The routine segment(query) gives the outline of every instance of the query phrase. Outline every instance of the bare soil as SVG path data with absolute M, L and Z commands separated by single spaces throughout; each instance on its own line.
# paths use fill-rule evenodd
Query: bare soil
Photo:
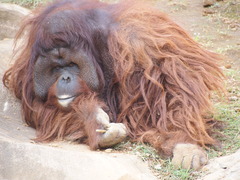
M 217 1 L 213 6 L 205 8 L 203 6 L 203 0 L 158 0 L 157 2 L 159 9 L 166 13 L 181 26 L 192 35 L 192 37 L 206 48 L 221 54 L 225 57 L 224 60 L 223 65 L 229 68 L 240 69 L 240 1 L 236 0 L 221 1 Z

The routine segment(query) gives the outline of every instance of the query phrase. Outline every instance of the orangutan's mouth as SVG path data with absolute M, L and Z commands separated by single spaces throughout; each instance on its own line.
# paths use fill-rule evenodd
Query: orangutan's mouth
M 63 95 L 56 97 L 58 98 L 58 102 L 61 106 L 65 107 L 69 107 L 67 106 L 74 100 L 76 96 L 68 95 Z

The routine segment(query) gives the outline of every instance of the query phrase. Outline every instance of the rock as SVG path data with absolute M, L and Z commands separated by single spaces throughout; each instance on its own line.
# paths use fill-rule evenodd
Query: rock
M 154 169 L 157 170 L 161 170 L 162 168 L 161 164 L 158 164 L 154 166 Z
M 229 69 L 233 66 L 230 64 L 226 64 L 225 67 L 227 69 Z
M 203 7 L 207 7 L 212 6 L 215 2 L 215 0 L 203 0 Z
M 19 28 L 19 25 L 23 18 L 31 12 L 27 9 L 14 4 L 0 3 L 0 40 L 4 39 L 5 38 L 10 38 L 14 37 L 16 33 Z
M 238 99 L 238 97 L 236 96 L 233 96 L 229 97 L 229 100 L 232 101 L 237 101 Z
M 216 13 L 213 9 L 204 9 L 203 11 L 203 15 L 213 14 Z
M 239 179 L 240 175 L 240 148 L 237 152 L 231 155 L 221 157 L 210 160 L 209 164 L 203 168 L 205 169 L 203 170 L 207 171 L 207 175 L 205 177 L 199 178 L 202 180 L 225 180 L 223 179 L 231 180 L 235 180 Z
M 110 153 L 114 150 L 110 148 L 107 149 L 106 148 L 104 152 L 109 153 Z
M 0 78 L 2 77 L 3 74 L 6 69 L 6 67 L 8 67 L 11 61 L 10 61 L 13 51 L 13 40 L 11 39 L 5 39 L 1 41 L 0 42 L 0 65 L 1 63 L 0 68 Z M 1 82 L 3 81 L 0 79 L 0 83 Z M 0 31 L 1 33 L 1 28 Z M 1 88 L 1 83 L 0 86 Z
M 57 147 L 50 147 L 47 145 L 37 144 L 33 144 L 22 142 L 18 142 L 8 139 L 0 138 L 0 179 L 7 179 L 11 180 L 20 179 L 29 179 L 42 180 L 46 179 L 51 180 L 73 180 L 77 179 L 90 180 L 96 179 L 103 180 L 152 180 L 156 179 L 150 172 L 144 163 L 140 161 L 136 156 L 118 153 L 106 154 L 107 153 L 89 151 L 86 147 L 81 147 L 84 145 L 75 145 L 78 147 L 73 147 L 74 145 L 67 145 L 62 143 L 61 148 Z M 71 146 L 67 148 L 66 146 Z

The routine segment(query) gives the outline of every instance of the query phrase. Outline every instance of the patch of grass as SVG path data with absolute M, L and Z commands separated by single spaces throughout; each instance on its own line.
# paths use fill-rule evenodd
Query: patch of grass
M 233 103 L 221 103 L 215 104 L 215 109 L 216 107 L 217 113 L 215 114 L 215 118 L 223 121 L 226 122 L 226 126 L 222 132 L 225 135 L 221 140 L 223 144 L 223 146 L 221 152 L 223 152 L 219 155 L 224 155 L 229 154 L 234 152 L 238 149 L 240 148 L 240 104 L 239 100 Z
M 48 2 L 49 2 L 54 0 L 3 0 L 0 2 L 5 3 L 10 3 L 17 4 L 21 6 L 28 7 L 26 8 L 31 8 L 31 9 L 40 6 L 38 5 L 42 5 Z M 120 0 L 99 0 L 103 2 L 114 3 L 118 2 Z
M 161 174 L 162 178 L 162 179 L 167 180 L 186 180 L 193 179 L 193 175 L 192 172 L 193 172 L 192 170 L 182 169 L 181 168 L 177 169 L 174 167 L 173 166 L 170 160 L 170 159 L 166 160 L 165 160 L 162 166 L 162 168 L 159 173 Z
M 234 69 L 227 69 L 229 70 L 225 70 L 224 73 L 227 78 L 228 76 L 228 80 L 231 81 L 240 82 L 240 72 L 238 70 Z M 229 88 L 232 88 L 232 86 L 229 86 Z
M 47 3 L 45 2 L 50 2 L 50 0 L 2 0 L 3 3 L 12 3 L 17 4 L 21 6 L 23 6 L 29 8 L 34 8 L 38 6 Z
M 214 115 L 214 119 L 217 119 L 222 121 L 226 124 L 225 126 L 221 132 L 224 136 L 219 139 L 222 143 L 222 149 L 219 150 L 221 151 L 216 151 L 212 149 L 209 152 L 209 157 L 216 157 L 233 153 L 240 148 L 240 85 L 240 72 L 234 69 L 228 69 L 224 71 L 224 73 L 227 78 L 227 86 L 226 88 L 228 92 L 226 99 L 218 102 L 214 104 L 216 111 Z
M 174 168 L 171 162 L 171 158 L 163 159 L 154 148 L 146 144 L 138 143 L 132 143 L 129 141 L 126 142 L 120 143 L 119 145 L 115 146 L 114 150 L 121 151 L 125 153 L 137 155 L 140 159 L 146 163 L 147 163 L 154 175 L 158 178 L 162 180 L 179 180 L 179 179 L 183 180 L 187 180 L 191 179 L 195 176 L 193 171 L 179 168 L 179 169 Z

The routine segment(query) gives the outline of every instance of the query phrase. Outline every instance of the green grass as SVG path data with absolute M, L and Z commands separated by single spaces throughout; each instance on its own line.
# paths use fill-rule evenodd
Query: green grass
M 215 109 L 216 107 L 217 113 L 215 114 L 215 118 L 221 120 L 227 124 L 224 128 L 222 132 L 224 136 L 220 139 L 222 143 L 222 149 L 218 152 L 214 152 L 214 155 L 210 153 L 211 157 L 226 155 L 234 152 L 240 148 L 240 102 L 238 101 L 237 101 L 233 103 L 219 103 L 215 104 Z
M 26 8 L 31 8 L 31 9 L 43 4 L 44 4 L 53 0 L 3 0 L 0 2 L 7 3 L 12 3 L 17 4 L 21 6 L 28 7 Z M 114 3 L 118 1 L 119 0 L 99 0 L 105 2 Z
M 193 174 L 193 171 L 184 169 L 178 169 L 174 168 L 171 162 L 171 158 L 164 159 L 160 156 L 154 148 L 146 144 L 138 143 L 132 143 L 129 141 L 120 144 L 114 147 L 114 150 L 119 151 L 126 153 L 137 155 L 140 159 L 146 163 L 147 163 L 154 175 L 160 179 L 169 180 L 179 180 L 179 179 L 183 180 L 187 180 L 191 177 L 193 177 L 192 172 Z
M 224 71 L 225 76 L 227 76 L 229 80 L 229 81 L 233 82 L 231 81 L 235 81 L 235 83 L 240 83 L 240 71 L 236 69 L 229 69 Z M 227 89 L 228 91 L 233 88 L 229 83 L 229 85 Z M 236 86 L 235 89 L 240 89 L 240 86 Z M 236 93 L 238 92 L 233 92 L 229 91 L 232 93 Z
M 221 140 L 223 145 L 221 150 L 220 155 L 226 155 L 234 152 L 238 149 L 240 148 L 240 72 L 237 70 L 233 69 L 229 69 L 224 71 L 228 79 L 227 82 L 227 92 L 228 90 L 227 99 L 224 101 L 213 104 L 216 110 L 216 113 L 214 114 L 214 118 L 222 121 L 226 123 L 226 125 L 223 129 L 222 132 L 224 136 L 219 140 Z M 234 99 L 231 97 L 235 97 Z
M 34 8 L 45 3 L 51 1 L 49 0 L 3 0 L 0 2 L 7 3 L 12 3 L 17 4 L 21 6 L 23 6 L 29 8 Z

